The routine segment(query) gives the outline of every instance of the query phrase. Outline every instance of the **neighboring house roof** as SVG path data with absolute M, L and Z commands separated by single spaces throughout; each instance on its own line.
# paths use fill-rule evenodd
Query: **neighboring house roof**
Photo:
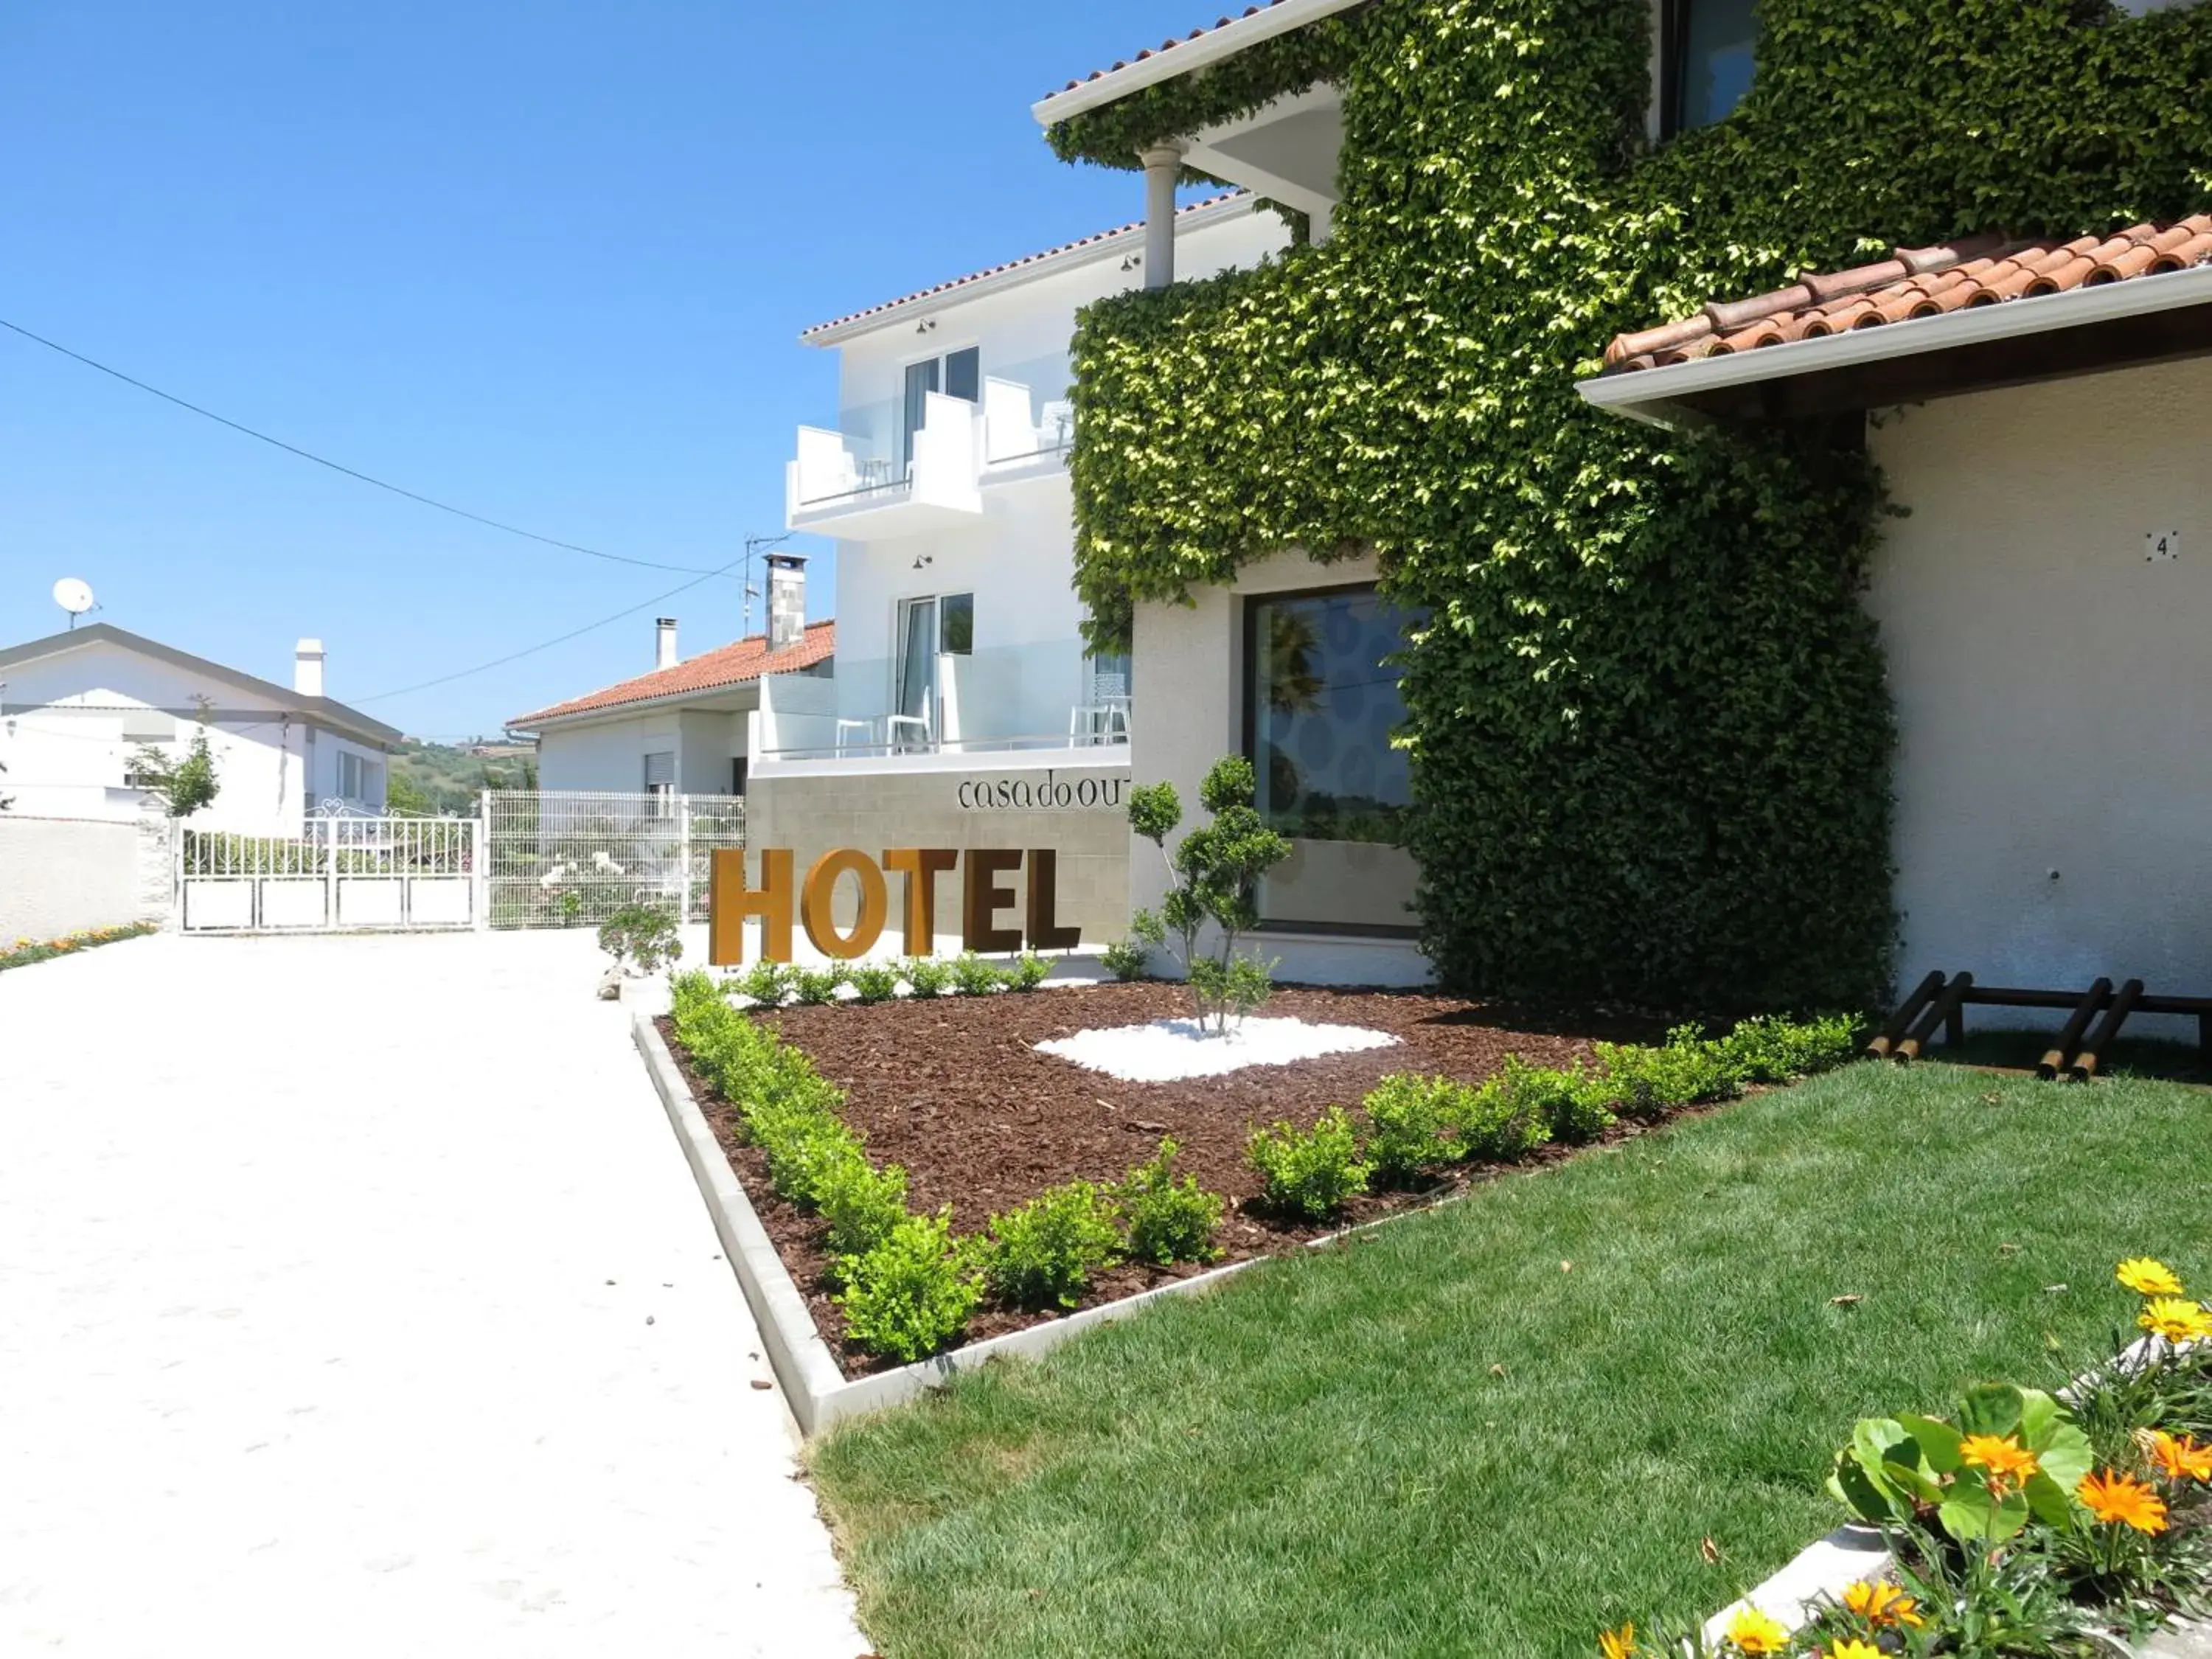
M 191 672 L 228 684 L 369 746 L 394 750 L 404 739 L 403 732 L 329 697 L 306 696 L 283 686 L 176 649 L 107 623 L 94 623 L 0 650 L 0 670 L 101 643 L 111 644 Z
M 1036 118 L 1048 125 L 1121 98 L 1144 87 L 1195 71 L 1261 41 L 1361 4 L 1364 0 L 1265 0 L 1235 17 L 1223 16 L 1213 25 L 1198 27 L 1182 39 L 1172 39 L 1054 89 L 1033 107 Z
M 675 665 L 512 720 L 509 726 L 525 730 L 641 703 L 669 700 L 722 690 L 776 674 L 799 672 L 830 659 L 834 653 L 835 623 L 833 619 L 809 624 L 798 642 L 779 652 L 769 653 L 765 635 L 751 635 Z
M 2089 235 L 2063 243 L 2046 239 L 1975 238 L 1936 247 L 1896 250 L 1887 260 L 1828 275 L 1807 276 L 1789 287 L 1736 302 L 1708 304 L 1698 315 L 1665 326 L 1618 337 L 1606 349 L 1606 374 L 1626 374 L 2004 304 L 2212 264 L 2212 215 L 2199 215 L 2169 224 L 2144 223 L 2106 236 Z
M 1019 273 L 1030 275 L 1032 268 L 1052 263 L 1077 263 L 1073 256 L 1081 255 L 1085 259 L 1103 257 L 1125 242 L 1141 243 L 1145 226 L 1139 220 L 933 286 L 805 330 L 799 337 L 806 343 L 832 343 L 826 337 L 852 330 L 854 325 L 888 319 L 890 314 L 953 294 L 968 299 L 967 290 Z M 1226 217 L 1235 206 L 1250 206 L 1249 192 L 1233 190 L 1178 209 L 1181 231 L 1194 229 L 1193 216 Z

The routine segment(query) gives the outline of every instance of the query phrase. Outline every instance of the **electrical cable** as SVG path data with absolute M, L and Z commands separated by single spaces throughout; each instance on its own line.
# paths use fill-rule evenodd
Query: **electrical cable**
M 694 574 L 725 574 L 729 568 L 709 573 L 695 567 L 676 566 L 615 554 L 544 535 L 459 507 L 374 477 L 246 425 L 135 378 L 1 317 L 0 326 L 29 341 L 172 404 L 301 459 L 394 495 L 474 523 L 542 544 L 624 565 Z
M 564 634 L 472 667 L 392 690 L 347 700 L 355 704 L 378 702 L 447 684 L 503 665 L 552 647 L 659 605 L 728 571 L 744 561 L 742 556 L 719 569 L 705 572 L 693 580 Z

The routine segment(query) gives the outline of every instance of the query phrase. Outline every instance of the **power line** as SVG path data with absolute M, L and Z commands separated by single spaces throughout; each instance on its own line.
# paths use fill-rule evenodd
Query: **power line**
M 548 546 L 625 565 L 702 575 L 724 575 L 731 567 L 711 572 L 617 555 L 542 534 L 462 508 L 380 479 L 250 427 L 143 381 L 3 318 L 0 327 L 125 384 L 265 444 L 371 486 L 469 521 Z
M 724 574 L 744 561 L 742 556 L 719 569 L 705 572 L 693 580 L 564 634 L 475 666 L 392 690 L 349 700 L 356 704 L 381 701 L 441 685 L 499 667 L 574 639 L 628 617 L 658 605 L 715 577 Z

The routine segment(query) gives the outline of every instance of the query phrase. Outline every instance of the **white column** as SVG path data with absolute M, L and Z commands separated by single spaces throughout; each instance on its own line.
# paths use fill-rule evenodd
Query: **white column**
M 1176 191 L 1187 147 L 1180 142 L 1171 142 L 1149 148 L 1139 153 L 1146 172 L 1146 190 L 1145 284 L 1148 289 L 1170 287 L 1175 280 Z

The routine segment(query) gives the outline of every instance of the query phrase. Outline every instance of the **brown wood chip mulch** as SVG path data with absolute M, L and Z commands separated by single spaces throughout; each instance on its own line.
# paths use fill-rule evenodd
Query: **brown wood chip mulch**
M 1466 1171 L 1428 1193 L 1367 1194 L 1327 1227 L 1291 1227 L 1251 1212 L 1260 1182 L 1243 1158 L 1251 1128 L 1286 1118 L 1304 1127 L 1333 1103 L 1352 1108 L 1384 1076 L 1409 1071 L 1480 1083 L 1510 1054 L 1548 1066 L 1589 1056 L 1594 1042 L 1656 1042 L 1667 1022 L 1635 1015 L 1559 1017 L 1426 994 L 1300 988 L 1279 990 L 1263 1014 L 1382 1030 L 1400 1041 L 1387 1048 L 1177 1083 L 1127 1084 L 1036 1050 L 1037 1042 L 1082 1030 L 1188 1015 L 1188 994 L 1176 985 L 1139 983 L 783 1010 L 761 1017 L 846 1093 L 845 1119 L 864 1136 L 872 1160 L 908 1169 L 910 1206 L 925 1212 L 951 1204 L 957 1231 L 976 1231 L 999 1213 L 1067 1180 L 1116 1181 L 1171 1136 L 1180 1147 L 1176 1167 L 1232 1202 L 1220 1239 L 1223 1263 L 1278 1253 L 1340 1227 L 1433 1200 L 1483 1174 Z M 862 1376 L 884 1364 L 846 1346 L 842 1317 L 821 1278 L 828 1263 L 818 1222 L 773 1194 L 760 1153 L 739 1140 L 734 1111 L 697 1077 L 665 1018 L 659 1024 L 741 1182 L 847 1375 Z M 1203 1268 L 1121 1266 L 1095 1282 L 1085 1306 L 1110 1302 Z M 1054 1316 L 987 1306 L 969 1324 L 970 1342 Z

